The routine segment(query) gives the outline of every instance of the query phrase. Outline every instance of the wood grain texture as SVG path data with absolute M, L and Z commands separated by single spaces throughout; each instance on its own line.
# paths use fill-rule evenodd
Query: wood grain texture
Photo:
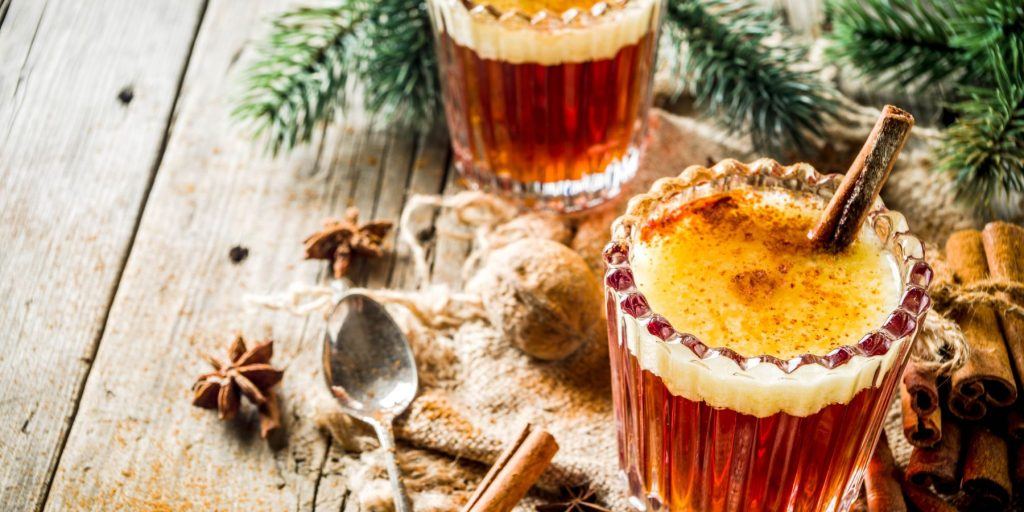
M 472 248 L 471 232 L 457 225 L 453 215 L 449 212 L 441 212 L 435 222 L 433 256 L 431 271 L 431 282 L 445 284 L 457 290 L 464 282 L 462 271 L 462 266 Z M 460 183 L 453 162 L 449 162 L 449 166 L 444 191 L 444 195 L 452 195 L 464 189 Z
M 405 199 L 407 182 L 415 191 L 437 192 L 444 174 L 433 169 L 421 175 L 416 168 L 419 160 L 447 160 L 434 154 L 406 132 L 380 127 L 360 112 L 348 112 L 345 122 L 332 126 L 313 144 L 278 160 L 267 159 L 229 119 L 231 90 L 237 86 L 235 65 L 241 51 L 266 25 L 261 22 L 284 5 L 280 1 L 238 2 L 223 0 L 209 4 L 184 83 L 171 136 L 110 313 L 105 332 L 47 502 L 47 509 L 124 508 L 191 510 L 233 509 L 240 510 L 336 510 L 346 504 L 346 482 L 323 477 L 329 442 L 315 427 L 309 391 L 323 385 L 319 366 L 320 322 L 244 307 L 242 294 L 280 291 L 293 282 L 323 282 L 327 274 L 323 262 L 301 260 L 301 242 L 325 217 L 342 215 L 348 206 L 360 206 L 363 218 L 397 218 Z M 287 369 L 281 388 L 283 433 L 268 443 L 259 439 L 255 411 L 247 406 L 235 421 L 222 424 L 213 413 L 190 406 L 189 389 L 195 377 L 207 369 L 198 352 L 222 350 L 235 330 L 253 337 L 274 336 L 276 366 Z M 355 264 L 350 275 L 360 284 L 384 284 L 402 260 L 399 256 Z M 233 265 L 227 251 L 237 243 L 250 249 L 248 260 Z M 341 453 L 336 463 L 351 465 L 357 460 Z
M 295 398 L 295 383 L 311 380 L 316 356 L 297 344 L 308 322 L 283 315 L 259 315 L 246 312 L 241 299 L 245 292 L 264 292 L 286 286 L 291 280 L 312 280 L 322 271 L 320 262 L 300 262 L 300 240 L 318 226 L 320 218 L 344 210 L 327 196 L 329 182 L 340 177 L 331 169 L 318 166 L 319 146 L 299 149 L 286 160 L 268 160 L 229 119 L 231 93 L 237 78 L 233 71 L 240 52 L 262 27 L 264 18 L 283 7 L 281 2 L 214 1 L 209 5 L 186 77 L 166 153 L 145 211 L 96 358 L 47 503 L 47 509 L 250 510 L 308 509 L 324 444 Z M 280 393 L 284 427 L 282 435 L 265 442 L 259 438 L 255 412 L 249 406 L 231 423 L 221 423 L 213 413 L 190 406 L 190 387 L 194 378 L 207 369 L 198 352 L 221 352 L 235 330 L 254 338 L 275 336 L 274 364 L 287 372 Z M 235 266 L 226 255 L 236 243 L 250 248 L 249 258 Z M 325 152 L 351 136 L 339 129 L 328 134 Z
M 438 194 L 444 192 L 449 183 L 447 172 L 455 170 L 449 168 L 451 153 L 446 130 L 443 126 L 437 125 L 429 133 L 422 136 L 419 141 L 411 175 L 406 200 L 414 194 Z M 389 284 L 391 288 L 406 289 L 413 289 L 418 286 L 408 247 L 398 246 L 395 251 L 396 259 Z M 436 232 L 434 228 L 437 216 L 433 210 L 421 210 L 411 214 L 411 227 L 419 236 L 428 241 L 436 240 Z M 432 261 L 435 252 L 432 243 L 427 246 L 427 257 Z
M 0 405 L 0 501 L 6 510 L 32 510 L 41 507 L 105 321 L 161 151 L 180 82 L 202 11 L 203 0 L 112 0 L 99 4 L 70 0 L 3 2 L 0 30 L 0 294 L 4 305 L 0 310 Z M 118 94 L 127 87 L 133 91 L 132 102 L 119 101 Z
M 440 126 L 414 139 L 406 135 L 392 135 L 389 145 L 392 149 L 387 154 L 380 175 L 381 183 L 374 215 L 378 218 L 399 219 L 409 197 L 415 194 L 438 194 L 446 184 L 445 166 L 449 158 L 448 140 L 444 129 Z M 343 510 L 347 512 L 359 512 L 360 504 L 350 487 L 354 476 L 362 469 L 355 455 L 346 453 L 342 447 L 332 443 L 323 464 L 317 486 L 315 510 Z M 396 232 L 390 235 L 388 243 L 394 250 L 370 267 L 368 272 L 361 272 L 359 268 L 353 269 L 352 275 L 356 285 L 409 289 L 417 287 L 408 248 L 395 245 Z M 428 228 L 433 225 L 434 217 L 430 212 L 423 212 L 414 218 L 417 226 Z M 319 343 L 319 332 L 310 334 L 308 343 Z M 405 149 L 411 150 L 406 157 Z M 394 148 L 403 148 L 396 152 Z

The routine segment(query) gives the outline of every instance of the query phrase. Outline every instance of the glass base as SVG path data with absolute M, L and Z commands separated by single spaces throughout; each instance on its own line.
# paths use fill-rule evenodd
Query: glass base
M 464 184 L 471 189 L 492 192 L 515 201 L 528 208 L 553 210 L 562 213 L 572 213 L 595 207 L 619 195 L 625 185 L 635 176 L 639 166 L 640 150 L 634 147 L 627 150 L 621 158 L 613 161 L 600 173 L 591 174 L 576 180 L 564 180 L 552 182 L 531 182 L 527 183 L 496 175 L 488 170 L 456 158 L 456 168 Z

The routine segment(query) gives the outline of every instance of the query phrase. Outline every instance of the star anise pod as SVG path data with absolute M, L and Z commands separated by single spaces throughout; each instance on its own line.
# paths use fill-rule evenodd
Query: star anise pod
M 359 225 L 359 210 L 353 206 L 346 211 L 345 219 L 325 219 L 323 229 L 304 240 L 306 259 L 326 259 L 332 263 L 334 277 L 339 278 L 345 275 L 353 258 L 357 256 L 378 257 L 382 255 L 384 238 L 393 226 L 392 221 L 371 221 Z
M 273 354 L 273 340 L 266 340 L 249 348 L 241 335 L 235 337 L 229 348 L 227 361 L 205 355 L 215 371 L 201 375 L 193 386 L 193 405 L 209 409 L 217 409 L 222 420 L 231 420 L 240 409 L 240 399 L 243 394 L 258 407 L 262 437 L 266 438 L 269 433 L 280 426 L 280 416 L 276 396 L 271 389 L 283 378 L 283 371 L 272 367 L 269 362 Z
M 588 485 L 586 486 L 576 486 L 568 487 L 563 490 L 561 501 L 537 506 L 536 512 L 611 512 L 611 509 L 605 507 L 597 503 L 594 488 Z

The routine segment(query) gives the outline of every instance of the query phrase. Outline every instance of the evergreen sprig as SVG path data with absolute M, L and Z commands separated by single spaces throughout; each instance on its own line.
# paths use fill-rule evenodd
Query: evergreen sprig
M 429 124 L 441 110 L 437 65 L 426 4 L 421 0 L 367 0 L 369 4 L 364 22 L 358 25 L 356 32 L 356 43 L 352 51 L 353 66 L 357 68 L 365 91 L 364 101 L 368 110 L 383 115 L 386 119 L 424 126 Z
M 952 30 L 946 20 L 952 16 L 951 7 L 944 3 L 924 5 L 921 0 L 892 1 L 888 0 L 838 0 L 829 4 L 833 25 L 830 36 L 833 43 L 827 50 L 828 57 L 854 63 L 862 74 L 874 77 L 881 81 L 893 81 L 927 88 L 964 73 L 962 53 L 951 44 Z
M 747 1 L 703 0 L 676 0 L 669 3 L 665 31 L 672 43 L 666 47 L 685 53 L 679 56 L 669 55 L 670 62 L 678 63 L 676 75 L 690 88 L 698 104 L 730 131 L 736 133 L 749 133 L 756 149 L 776 154 L 786 149 L 808 147 L 811 136 L 821 136 L 826 119 L 837 114 L 838 106 L 830 88 L 821 82 L 813 71 L 800 68 L 806 60 L 806 50 L 799 46 L 775 43 L 769 46 L 765 40 L 774 35 L 786 35 L 784 29 L 764 10 Z
M 971 81 L 975 83 L 992 83 L 1002 67 L 1011 77 L 1024 71 L 1024 3 L 1019 0 L 965 0 L 956 4 L 956 17 L 951 23 L 954 33 L 951 39 L 951 44 L 963 52 L 963 59 L 970 72 Z
M 310 140 L 318 127 L 331 120 L 338 109 L 345 107 L 348 87 L 356 80 L 365 88 L 364 100 L 368 111 L 381 114 L 388 121 L 429 123 L 438 111 L 439 100 L 436 67 L 425 6 L 421 0 L 339 0 L 338 5 L 324 8 L 300 8 L 284 13 L 273 21 L 269 38 L 259 47 L 258 56 L 250 65 L 244 75 L 245 89 L 233 111 L 236 119 L 250 124 L 256 137 L 264 138 L 271 153 L 276 154 Z
M 316 9 L 302 8 L 282 14 L 273 24 L 270 36 L 245 74 L 245 91 L 234 111 L 236 118 L 253 126 L 255 134 L 266 139 L 269 150 L 275 154 L 310 140 L 318 127 L 330 120 L 345 103 L 349 81 L 357 81 L 365 89 L 362 99 L 368 111 L 381 114 L 386 120 L 411 121 L 425 126 L 441 112 L 437 67 L 424 0 L 338 0 L 338 6 Z M 773 151 L 806 144 L 809 135 L 820 135 L 825 117 L 835 112 L 836 104 L 812 72 L 795 70 L 803 59 L 803 51 L 796 47 L 767 45 L 764 40 L 782 29 L 764 12 L 743 1 L 736 5 L 720 0 L 671 0 L 666 29 L 676 43 L 685 42 L 685 54 L 678 54 L 681 45 L 674 43 L 668 57 L 678 59 L 701 106 L 731 131 L 750 134 L 758 149 Z
M 880 82 L 894 78 L 905 83 L 916 83 L 925 88 L 944 80 L 953 84 L 944 95 L 956 120 L 943 134 L 938 169 L 955 176 L 959 195 L 972 203 L 987 209 L 994 198 L 1015 192 L 1024 192 L 1024 27 L 1024 4 L 1019 0 L 962 0 L 954 3 L 920 0 L 835 0 L 830 6 L 833 19 L 832 54 L 851 63 L 866 75 Z
M 1024 80 L 1021 74 L 1014 75 L 998 56 L 990 56 L 985 60 L 995 66 L 992 70 L 995 82 L 992 86 L 964 86 L 960 92 L 967 97 L 953 105 L 958 121 L 944 132 L 939 154 L 939 168 L 952 174 L 957 181 L 959 194 L 974 203 L 986 208 L 991 207 L 992 199 L 1008 192 L 1024 192 Z
M 269 38 L 259 49 L 260 57 L 250 65 L 245 74 L 245 90 L 232 113 L 237 119 L 250 123 L 256 137 L 265 137 L 269 151 L 274 154 L 310 140 L 316 127 L 332 118 L 337 108 L 345 102 L 346 85 L 353 70 L 346 50 L 353 39 L 353 28 L 361 19 L 359 11 L 352 1 L 344 1 L 337 6 L 326 8 L 300 8 L 283 14 L 274 20 Z

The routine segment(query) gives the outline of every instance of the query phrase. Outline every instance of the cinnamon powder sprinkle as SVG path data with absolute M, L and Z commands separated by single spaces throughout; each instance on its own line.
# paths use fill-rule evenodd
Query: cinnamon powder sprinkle
M 692 333 L 711 346 L 726 346 L 748 356 L 768 354 L 786 358 L 806 353 L 823 354 L 839 346 L 857 342 L 862 336 L 879 327 L 895 306 L 898 296 L 893 264 L 877 237 L 865 230 L 852 246 L 837 256 L 814 251 L 808 236 L 825 203 L 815 196 L 799 196 L 782 191 L 733 191 L 690 202 L 642 224 L 631 258 L 635 279 L 654 311 L 666 317 L 679 331 Z

